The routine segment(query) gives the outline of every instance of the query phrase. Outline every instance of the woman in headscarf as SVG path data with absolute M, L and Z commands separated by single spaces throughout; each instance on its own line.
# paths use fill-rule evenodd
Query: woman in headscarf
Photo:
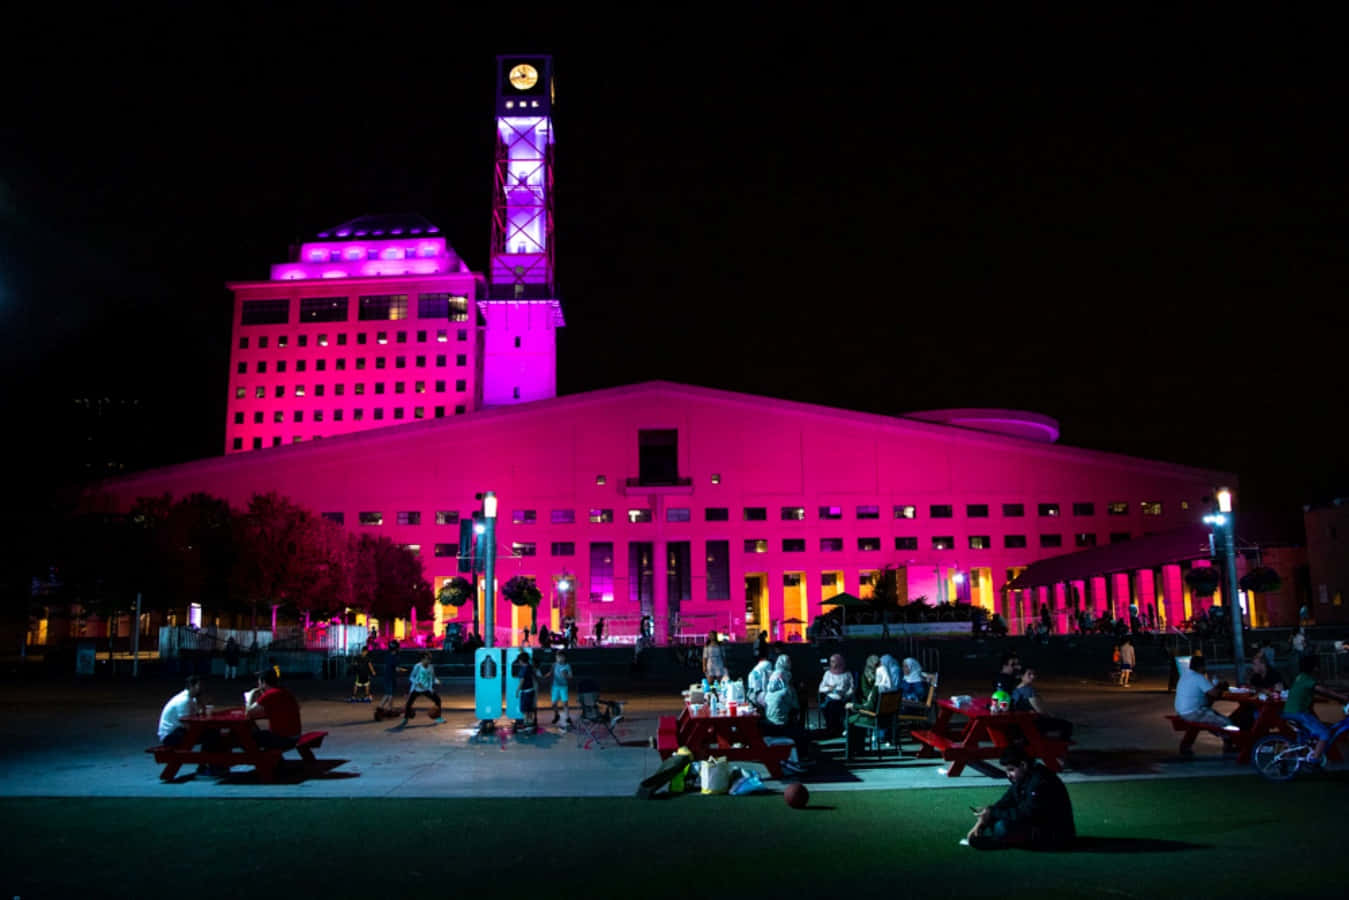
M 779 735 L 792 738 L 796 746 L 798 762 L 804 763 L 809 754 L 809 746 L 804 729 L 799 724 L 791 722 L 791 714 L 799 708 L 799 703 L 792 679 L 790 657 L 783 653 L 776 658 L 773 673 L 769 676 L 766 694 L 766 710 L 761 729 L 765 735 Z M 797 774 L 801 771 L 800 767 L 783 762 L 789 774 Z
M 867 657 L 862 669 L 859 697 L 865 700 L 876 689 L 877 669 L 880 664 L 880 657 L 874 653 Z
M 826 733 L 830 738 L 842 734 L 845 709 L 845 705 L 852 697 L 854 689 L 853 677 L 846 667 L 846 663 L 842 654 L 835 653 L 829 658 L 828 667 L 822 678 L 818 690 L 821 708 L 826 724 Z
M 901 692 L 903 701 L 922 704 L 926 702 L 928 677 L 923 673 L 920 662 L 913 658 L 904 658 L 903 663 L 903 673 L 901 683 Z
M 877 683 L 880 693 L 886 693 L 901 690 L 902 675 L 898 661 L 891 654 L 886 654 L 881 657 L 880 666 L 877 671 Z

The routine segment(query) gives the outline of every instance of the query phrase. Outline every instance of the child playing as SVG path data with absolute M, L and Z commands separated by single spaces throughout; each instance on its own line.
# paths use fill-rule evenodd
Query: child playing
M 368 703 L 372 702 L 370 685 L 374 670 L 373 664 L 370 658 L 368 647 L 363 647 L 359 656 L 353 663 L 353 670 L 355 677 L 352 695 L 348 702 L 363 702 Z M 362 700 L 362 691 L 364 695 Z
M 521 652 L 514 661 L 519 668 L 520 675 L 516 693 L 519 703 L 520 712 L 525 721 L 525 727 L 531 729 L 537 729 L 537 712 L 535 678 L 535 671 L 529 655 Z
M 551 671 L 552 679 L 551 697 L 553 713 L 552 724 L 559 724 L 558 704 L 561 703 L 562 713 L 561 717 L 563 730 L 571 727 L 569 711 L 569 688 L 572 677 L 572 668 L 566 661 L 565 653 L 558 651 L 555 656 L 555 661 Z
M 398 671 L 403 671 L 398 665 L 399 641 L 390 639 L 384 663 L 384 685 L 385 695 L 380 705 L 380 709 L 392 715 Z
M 1117 650 L 1120 672 L 1120 685 L 1126 687 L 1130 686 L 1132 673 L 1136 664 L 1136 653 L 1130 639 L 1126 638 Z
M 1122 666 L 1122 657 L 1120 645 L 1115 645 L 1112 650 L 1111 671 L 1112 679 L 1118 683 L 1122 684 L 1123 675 Z
M 411 718 L 414 702 L 418 696 L 426 696 L 432 699 L 435 705 L 431 713 L 431 718 L 438 722 L 445 722 L 441 715 L 442 706 L 441 699 L 434 689 L 434 685 L 439 684 L 440 680 L 436 678 L 431 660 L 431 654 L 428 652 L 423 654 L 418 664 L 414 666 L 410 674 L 410 687 L 404 710 L 403 725 Z

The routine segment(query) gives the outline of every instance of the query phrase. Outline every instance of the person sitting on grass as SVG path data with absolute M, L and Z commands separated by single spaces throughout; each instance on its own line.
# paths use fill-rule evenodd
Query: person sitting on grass
M 1221 697 L 1229 685 L 1225 680 L 1215 684 L 1206 676 L 1206 662 L 1203 656 L 1191 656 L 1188 667 L 1182 668 L 1175 695 L 1174 707 L 1177 715 L 1187 721 L 1219 726 L 1227 731 L 1236 732 L 1240 730 L 1229 718 L 1218 713 L 1211 708 L 1211 703 Z M 1224 751 L 1229 752 L 1234 749 L 1230 737 L 1224 737 Z M 1184 755 L 1192 755 L 1192 748 L 1184 748 Z
M 1029 849 L 1069 849 L 1076 837 L 1071 801 L 1063 782 L 1039 761 L 1032 763 L 1021 745 L 1013 744 L 1003 752 L 999 762 L 1011 783 L 1003 797 L 990 806 L 973 809 L 977 817 L 964 842 L 977 849 L 996 849 L 1006 847 L 1023 847 Z
M 420 661 L 411 669 L 410 678 L 409 693 L 404 706 L 403 725 L 412 717 L 413 705 L 416 699 L 421 696 L 429 697 L 435 704 L 430 716 L 439 723 L 444 721 L 441 716 L 442 704 L 441 699 L 433 687 L 441 682 L 435 675 L 430 652 L 422 653 Z
M 1318 695 L 1334 699 L 1342 703 L 1349 703 L 1349 697 L 1330 690 L 1318 684 L 1316 677 L 1319 667 L 1319 657 L 1313 654 L 1302 657 L 1299 663 L 1299 673 L 1290 689 L 1284 706 L 1283 717 L 1297 722 L 1309 731 L 1317 742 L 1306 758 L 1308 765 L 1317 765 L 1323 761 L 1330 732 L 1328 727 L 1318 719 L 1312 708 L 1314 699 Z
M 254 740 L 259 749 L 276 748 L 288 750 L 294 747 L 302 732 L 299 703 L 291 692 L 280 686 L 280 679 L 273 667 L 258 673 L 258 685 L 246 697 L 245 717 L 251 719 L 268 719 L 269 729 L 257 728 L 254 733 Z

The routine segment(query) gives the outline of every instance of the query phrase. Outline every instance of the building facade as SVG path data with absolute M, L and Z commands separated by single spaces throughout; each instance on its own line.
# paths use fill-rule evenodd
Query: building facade
M 1316 624 L 1349 624 L 1349 607 L 1345 607 L 1345 597 L 1349 592 L 1349 498 L 1337 498 L 1328 502 L 1304 506 L 1304 518 L 1307 540 L 1307 554 L 1310 571 L 1311 599 L 1309 606 L 1312 621 Z
M 642 614 L 655 615 L 662 636 L 720 631 L 743 639 L 766 627 L 784 639 L 800 636 L 828 598 L 842 591 L 865 595 L 870 577 L 884 565 L 901 569 L 904 595 L 1015 613 L 1002 589 L 1035 560 L 1175 529 L 1193 521 L 1216 485 L 1235 483 L 1228 474 L 1061 446 L 1051 440 L 1045 417 L 984 410 L 988 431 L 913 418 L 879 416 L 662 382 L 651 382 L 357 433 L 169 467 L 103 483 L 103 508 L 124 512 L 140 496 L 206 491 L 242 508 L 255 492 L 276 491 L 354 531 L 385 535 L 418 553 L 435 589 L 457 573 L 459 522 L 479 507 L 474 495 L 492 489 L 499 499 L 497 581 L 531 575 L 544 591 L 539 621 L 552 627 L 573 615 L 585 629 L 604 616 L 613 634 L 633 633 Z M 514 641 L 528 614 L 499 599 L 495 615 L 500 643 Z M 1096 592 L 1082 598 L 1096 609 L 1128 607 L 1123 596 Z M 470 624 L 474 609 L 467 605 L 437 613 Z M 1022 420 L 1038 438 L 1009 435 Z M 1049 596 L 1046 600 L 1060 613 L 1069 598 Z

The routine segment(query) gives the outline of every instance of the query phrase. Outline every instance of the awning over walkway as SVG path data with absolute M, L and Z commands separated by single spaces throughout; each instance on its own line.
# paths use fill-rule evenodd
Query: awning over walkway
M 1210 556 L 1208 528 L 1200 523 L 1162 533 L 1037 561 L 1005 586 L 1005 590 L 1020 590 L 1075 581 L 1084 581 L 1096 576 L 1152 568 Z

